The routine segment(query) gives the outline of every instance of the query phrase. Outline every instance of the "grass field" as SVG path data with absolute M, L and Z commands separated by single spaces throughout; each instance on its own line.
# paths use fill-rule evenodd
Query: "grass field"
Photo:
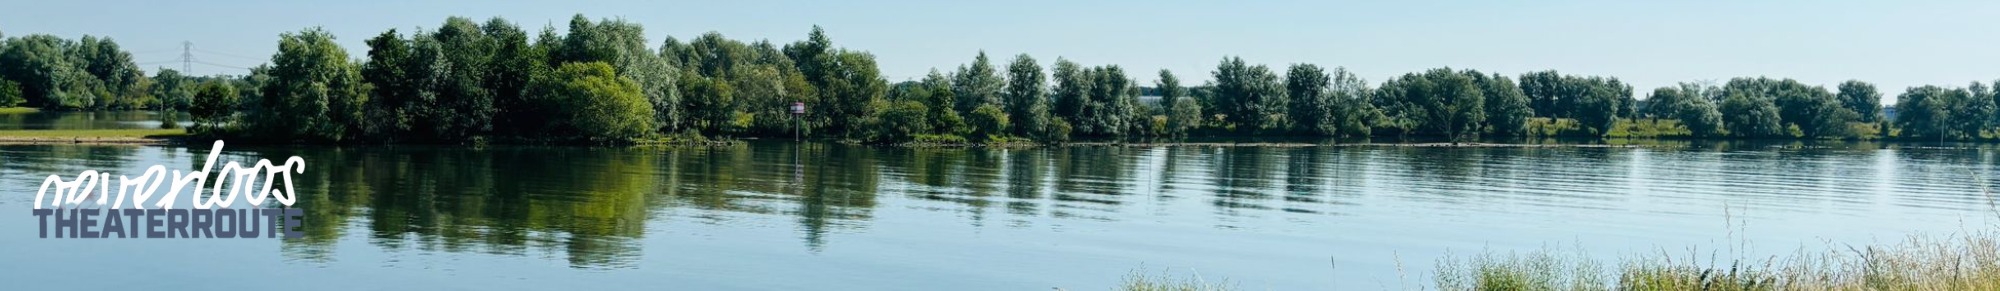
M 0 114 L 15 114 L 32 113 L 39 112 L 39 109 L 26 107 L 0 107 Z

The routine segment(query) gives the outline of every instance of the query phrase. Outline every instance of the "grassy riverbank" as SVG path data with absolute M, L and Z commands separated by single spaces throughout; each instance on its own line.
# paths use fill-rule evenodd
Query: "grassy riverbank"
M 20 114 L 35 113 L 40 111 L 39 109 L 27 107 L 0 107 L 0 114 Z
M 176 139 L 186 137 L 189 133 L 184 129 L 109 129 L 105 130 L 0 130 L 0 143 L 31 144 L 72 143 L 117 144 L 158 144 L 169 143 Z

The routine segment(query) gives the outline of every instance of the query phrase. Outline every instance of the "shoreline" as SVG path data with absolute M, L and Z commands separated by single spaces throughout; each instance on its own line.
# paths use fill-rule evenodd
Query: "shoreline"
M 26 130 L 0 130 L 0 144 L 85 144 L 108 145 L 162 145 L 178 143 L 189 137 L 187 129 L 78 129 L 72 130 L 28 129 Z
M 1112 140 L 1047 143 L 1020 141 L 988 143 L 932 143 L 928 142 L 872 143 L 824 139 L 813 139 L 799 142 L 890 148 L 986 148 L 1089 147 L 1259 147 L 1282 148 L 1327 147 L 1480 148 L 1678 148 L 1700 146 L 1701 142 L 1679 139 L 1623 139 L 1528 142 L 1510 141 L 1489 142 L 1391 141 L 1261 141 L 1253 140 L 1237 141 L 1215 140 L 1185 141 L 1118 141 Z M 190 135 L 183 129 L 162 130 L 139 129 L 135 130 L 0 130 L 0 145 L 172 145 L 208 140 Z M 348 146 L 387 145 L 422 145 L 478 147 L 492 145 L 610 147 L 709 147 L 771 142 L 793 142 L 754 138 L 742 139 L 705 140 L 637 141 L 628 144 L 576 143 L 555 141 L 487 140 L 471 143 L 344 143 L 276 142 L 252 139 L 232 141 L 244 144 L 263 145 Z M 1724 142 L 1794 142 L 1780 147 L 1828 147 L 1814 142 L 1852 143 L 1857 142 L 1884 142 L 1897 145 L 1903 141 L 1885 140 L 1845 141 L 1835 140 L 1789 140 L 1748 139 L 1744 140 L 1709 140 Z M 1968 145 L 1939 145 L 1912 143 L 1899 146 L 1906 148 L 1963 148 Z
M 1332 147 L 1438 147 L 1461 148 L 1534 148 L 1546 147 L 1551 148 L 1628 148 L 1669 147 L 1673 145 L 1650 145 L 1628 144 L 1621 145 L 1607 144 L 1534 144 L 1512 143 L 1478 143 L 1464 142 L 1460 143 L 1438 142 L 1392 143 L 1369 142 L 1365 143 L 1307 143 L 1285 142 L 1162 142 L 1136 143 L 1093 142 L 1086 143 L 1067 143 L 1054 146 L 1116 146 L 1139 147 L 1179 146 L 1218 147 L 1317 147 L 1321 146 Z
M 867 147 L 898 148 L 1005 148 L 1110 147 L 1260 147 L 1283 148 L 1318 147 L 1403 147 L 1426 148 L 1654 148 L 1687 147 L 1687 145 L 1669 144 L 1559 144 L 1460 142 L 1415 142 L 1407 143 L 1385 142 L 1339 143 L 1279 142 L 1118 142 L 1099 141 L 1095 142 L 1073 142 L 1050 144 L 1041 143 L 965 144 L 922 144 L 918 143 L 878 144 L 829 142 L 833 144 L 843 144 Z M 170 145 L 188 142 L 188 136 L 14 136 L 0 135 L 0 145 L 48 145 L 63 144 L 86 145 Z M 727 146 L 746 143 L 740 140 L 727 142 L 667 143 L 647 143 L 627 145 L 579 145 L 516 143 L 492 143 L 486 145 L 545 145 L 591 147 L 692 147 Z M 296 145 L 337 147 L 363 145 L 428 145 L 477 147 L 482 145 L 450 144 L 351 144 L 329 143 L 272 143 L 244 142 L 248 144 L 271 145 Z M 1914 148 L 1934 148 L 1934 146 L 1917 146 Z M 830 143 L 826 142 L 806 141 L 806 143 Z
M 178 143 L 180 139 L 163 137 L 93 137 L 71 136 L 0 136 L 0 145 L 42 145 L 65 144 L 88 145 L 166 145 Z

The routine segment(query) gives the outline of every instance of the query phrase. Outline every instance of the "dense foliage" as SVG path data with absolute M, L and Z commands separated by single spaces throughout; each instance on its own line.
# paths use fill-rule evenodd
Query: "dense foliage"
M 215 81 L 210 81 L 202 84 L 193 97 L 193 103 L 188 111 L 196 123 L 210 127 L 219 126 L 234 110 L 239 101 L 239 96 L 236 88 L 227 82 Z
M 1205 84 L 1189 84 L 1165 69 L 1146 87 L 1118 65 L 1086 65 L 1060 58 L 1046 64 L 1025 53 L 997 61 L 982 51 L 947 73 L 935 70 L 922 80 L 892 83 L 883 78 L 871 53 L 837 47 L 825 30 L 814 26 L 803 40 L 782 44 L 767 40 L 739 41 L 712 31 L 689 39 L 646 40 L 641 25 L 616 19 L 594 21 L 578 14 L 561 31 L 551 26 L 533 34 L 506 20 L 450 17 L 434 29 L 405 32 L 392 29 L 368 38 L 365 54 L 351 54 L 328 33 L 316 28 L 281 35 L 277 53 L 246 76 L 202 77 L 163 68 L 149 78 L 112 39 L 85 36 L 76 41 L 38 34 L 0 40 L 0 105 L 65 110 L 189 110 L 205 132 L 243 135 L 288 142 L 394 142 L 455 143 L 487 140 L 625 142 L 696 136 L 719 138 L 801 135 L 880 143 L 1100 139 L 1236 135 L 1437 137 L 1452 140 L 1553 136 L 1628 137 L 1640 125 L 1649 137 L 1842 139 L 1890 137 L 1949 140 L 1995 138 L 2000 128 L 2000 84 L 1975 83 L 1963 88 L 1928 86 L 1909 88 L 1886 111 L 1874 84 L 1847 80 L 1832 90 L 1787 79 L 1735 78 L 1724 84 L 1686 83 L 1653 89 L 1639 100 L 1631 86 L 1614 77 L 1569 75 L 1550 70 L 1512 76 L 1462 69 L 1438 68 L 1396 76 L 1373 86 L 1344 68 L 1295 63 L 1279 70 L 1238 57 L 1221 58 Z M 792 113 L 793 103 L 805 103 L 805 113 Z

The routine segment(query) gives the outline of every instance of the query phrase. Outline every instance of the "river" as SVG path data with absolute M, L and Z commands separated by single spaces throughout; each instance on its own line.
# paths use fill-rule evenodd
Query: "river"
M 921 148 L 870 147 L 817 143 L 755 142 L 736 146 L 675 148 L 373 146 L 369 147 L 229 146 L 224 160 L 304 158 L 307 170 L 294 176 L 307 217 L 303 239 L 40 239 L 29 209 L 43 177 L 92 169 L 133 176 L 155 163 L 179 170 L 199 167 L 207 149 L 175 146 L 0 145 L 0 207 L 19 212 L 0 224 L 0 279 L 18 290 L 130 287 L 170 290 L 241 286 L 285 286 L 289 290 L 441 289 L 458 290 L 1052 290 L 1107 290 L 1134 269 L 1234 282 L 1247 290 L 1399 290 L 1427 286 L 1433 262 L 1446 255 L 1558 248 L 1604 260 L 1669 252 L 1753 258 L 1842 243 L 1891 243 L 1912 234 L 1947 235 L 2000 222 L 1974 179 L 1994 180 L 1995 147 L 1988 145 L 1942 147 L 1865 143 L 1674 143 L 1650 147 L 1431 148 L 1398 146 Z

